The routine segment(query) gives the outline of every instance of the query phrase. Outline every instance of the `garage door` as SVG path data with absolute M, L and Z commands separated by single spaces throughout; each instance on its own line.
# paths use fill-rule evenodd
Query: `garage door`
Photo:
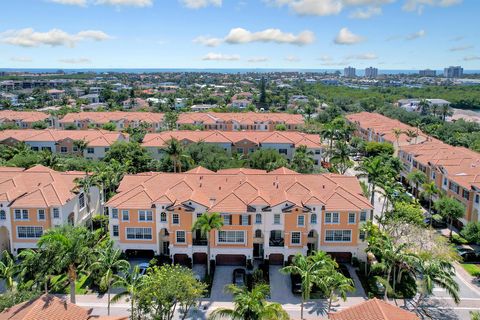
M 348 252 L 326 252 L 333 258 L 338 262 L 341 263 L 351 263 L 352 257 L 352 253 Z
M 190 266 L 190 259 L 187 254 L 175 254 L 173 258 L 174 258 L 174 262 L 175 264 L 179 264 L 185 266 Z
M 207 262 L 207 254 L 205 253 L 194 253 L 193 256 L 193 263 L 196 264 L 206 264 Z
M 238 265 L 245 266 L 246 264 L 246 259 L 245 255 L 235 255 L 221 254 L 216 256 L 216 264 L 219 265 Z
M 269 257 L 269 261 L 270 265 L 283 265 L 284 263 L 284 255 L 282 254 L 270 254 Z

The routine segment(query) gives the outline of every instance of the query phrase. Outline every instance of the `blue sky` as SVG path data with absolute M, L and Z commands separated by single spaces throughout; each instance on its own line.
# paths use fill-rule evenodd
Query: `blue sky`
M 480 30 L 479 25 L 480 1 L 476 0 L 1 0 L 0 8 L 0 68 L 301 68 L 334 69 L 350 65 L 360 68 L 372 65 L 382 69 L 441 69 L 449 65 L 461 65 L 466 69 L 480 69 Z

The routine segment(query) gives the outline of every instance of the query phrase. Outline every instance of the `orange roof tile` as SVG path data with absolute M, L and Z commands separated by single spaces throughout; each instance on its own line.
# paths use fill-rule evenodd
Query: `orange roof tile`
M 31 111 L 19 111 L 7 110 L 4 110 L 0 111 L 0 120 L 7 121 L 18 121 L 29 122 L 31 123 L 39 121 L 43 121 L 49 118 L 49 115 L 45 113 L 41 112 Z
M 102 124 L 107 123 L 113 121 L 118 121 L 122 120 L 130 122 L 139 122 L 154 123 L 158 123 L 163 121 L 164 113 L 142 112 L 128 112 L 116 111 L 114 112 L 88 112 L 70 113 L 65 115 L 59 122 L 64 124 L 69 123 L 73 123 L 76 121 L 85 121 Z
M 334 320 L 419 320 L 420 318 L 415 314 L 390 304 L 376 298 L 374 298 L 343 310 L 329 314 L 329 319 Z
M 207 113 L 180 113 L 177 123 L 182 124 L 189 124 L 198 123 L 209 124 L 234 122 L 251 125 L 258 123 L 282 123 L 294 125 L 301 125 L 304 123 L 303 116 L 298 114 L 278 113 L 257 113 L 253 112 L 239 113 L 219 113 L 209 112 Z

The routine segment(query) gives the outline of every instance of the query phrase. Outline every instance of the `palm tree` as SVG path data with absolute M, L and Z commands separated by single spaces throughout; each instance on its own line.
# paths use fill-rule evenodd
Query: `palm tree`
M 210 238 L 210 234 L 212 230 L 220 230 L 223 225 L 223 219 L 220 214 L 216 212 L 206 213 L 202 214 L 199 218 L 197 218 L 192 228 L 192 231 L 196 230 L 200 230 L 201 234 L 206 237 L 207 241 L 207 274 L 210 275 L 210 245 L 211 247 Z
M 72 303 L 76 303 L 76 296 L 75 292 L 76 284 L 79 272 L 86 269 L 89 264 L 89 257 L 91 256 L 92 240 L 92 235 L 85 227 L 78 227 L 65 226 L 48 230 L 39 240 L 37 245 L 40 249 L 44 249 L 48 251 L 56 251 L 57 253 L 54 261 L 52 261 L 58 271 L 64 272 L 65 269 L 70 286 L 70 299 Z
M 8 251 L 4 250 L 2 253 L 2 256 L 0 262 L 0 279 L 1 279 L 5 280 L 6 288 L 9 290 L 13 290 L 15 287 L 15 277 L 17 273 L 17 265 L 16 265 L 14 260 Z
M 393 128 L 392 131 L 395 137 L 396 141 L 397 148 L 399 148 L 399 139 L 401 135 L 403 132 L 404 131 L 398 128 Z
M 211 320 L 227 318 L 234 320 L 268 320 L 272 319 L 285 320 L 290 319 L 288 314 L 279 303 L 270 303 L 266 301 L 270 291 L 269 286 L 264 284 L 254 286 L 250 292 L 246 287 L 239 287 L 232 285 L 227 286 L 226 290 L 233 294 L 234 298 L 234 309 L 223 308 L 219 308 L 212 312 L 209 318 Z
M 335 130 L 334 126 L 330 123 L 325 123 L 327 124 L 324 124 L 320 132 L 320 135 L 322 139 L 325 139 L 329 141 L 329 145 L 328 154 L 332 154 L 331 153 L 333 147 L 333 143 L 335 136 Z
M 121 254 L 121 250 L 113 248 L 113 242 L 108 242 L 106 247 L 101 247 L 98 251 L 97 261 L 94 262 L 90 267 L 95 270 L 95 269 L 99 270 L 102 274 L 100 283 L 103 288 L 106 288 L 108 297 L 107 300 L 107 314 L 110 315 L 110 305 L 111 301 L 110 297 L 111 293 L 111 288 L 113 284 L 120 281 L 121 277 L 114 272 L 127 272 L 130 267 L 129 262 L 120 258 Z
M 416 139 L 418 135 L 416 131 L 412 129 L 408 129 L 404 132 L 410 139 L 410 143 L 411 145 L 414 137 Z
M 184 149 L 180 141 L 174 138 L 173 138 L 168 141 L 167 141 L 166 145 L 163 149 L 163 150 L 167 155 L 169 157 L 173 164 L 173 172 L 176 173 L 178 168 L 178 172 L 182 173 L 182 159 L 191 160 L 189 156 L 186 154 Z
M 82 139 L 81 140 L 77 140 L 73 141 L 73 146 L 77 148 L 79 153 L 83 156 L 84 151 L 88 146 L 88 142 L 86 140 Z
M 322 288 L 322 290 L 328 298 L 328 312 L 330 312 L 332 304 L 334 298 L 336 293 L 341 297 L 343 301 L 346 301 L 347 295 L 346 297 L 347 292 L 351 292 L 355 291 L 353 280 L 344 276 L 342 273 L 333 268 L 330 271 L 322 276 L 317 284 Z
M 449 221 L 450 235 L 449 234 L 450 239 L 452 238 L 453 226 L 453 221 L 462 217 L 465 215 L 465 209 L 464 205 L 455 199 L 450 197 L 442 197 L 437 201 L 435 203 L 435 208 L 441 216 Z
M 350 149 L 348 144 L 344 141 L 337 141 L 334 149 L 331 156 L 330 161 L 335 169 L 342 175 L 348 170 L 348 168 L 352 167 L 353 163 L 350 159 Z
M 123 288 L 123 291 L 118 292 L 112 299 L 111 302 L 114 303 L 118 302 L 122 298 L 127 296 L 130 301 L 130 319 L 136 319 L 135 314 L 135 303 L 137 296 L 138 289 L 141 287 L 141 283 L 143 279 L 138 265 L 133 268 L 131 272 L 127 273 L 124 277 L 120 277 L 114 284 L 115 287 Z
M 45 294 L 48 294 L 50 281 L 56 272 L 56 267 L 54 263 L 52 263 L 58 254 L 56 250 L 34 249 L 28 249 L 20 251 L 18 257 L 21 262 L 19 266 L 20 268 L 20 272 L 19 276 L 21 282 L 28 282 L 32 277 L 39 287 L 43 284 Z
M 433 220 L 432 217 L 431 207 L 432 205 L 432 200 L 433 196 L 439 193 L 439 189 L 436 186 L 435 181 L 430 181 L 432 182 L 425 182 L 422 186 L 424 190 L 422 191 L 423 196 L 427 198 L 429 202 L 428 210 L 430 217 L 430 225 L 431 225 Z
M 366 158 L 358 168 L 360 172 L 359 176 L 366 176 L 369 184 L 370 184 L 371 203 L 374 207 L 375 199 L 375 190 L 377 185 L 379 185 L 384 177 L 385 172 L 386 172 L 384 160 L 382 157 L 374 157 L 372 158 Z M 371 213 L 371 219 L 373 222 L 373 210 Z
M 293 259 L 291 265 L 285 267 L 280 270 L 282 273 L 298 275 L 301 277 L 302 281 L 301 288 L 302 292 L 301 311 L 301 319 L 304 319 L 303 315 L 304 313 L 304 305 L 306 301 L 310 299 L 310 295 L 313 284 L 319 282 L 326 270 L 330 270 L 330 268 L 335 267 L 336 263 L 324 251 L 319 251 L 307 257 L 298 252 Z
M 85 196 L 85 205 L 87 213 L 89 217 L 90 225 L 92 231 L 93 231 L 92 214 L 93 214 L 90 209 L 91 199 L 90 189 L 95 186 L 97 185 L 97 177 L 87 172 L 85 172 L 85 176 L 82 178 L 77 178 L 73 181 L 76 183 L 77 188 L 83 192 Z
M 480 312 L 478 311 L 472 311 L 471 313 L 470 311 L 471 320 L 480 320 Z
M 428 257 L 420 258 L 416 267 L 417 277 L 417 284 L 419 296 L 415 306 L 416 311 L 425 298 L 433 294 L 434 286 L 437 286 L 446 290 L 446 291 L 454 300 L 458 304 L 460 300 L 459 293 L 459 287 L 455 280 L 455 270 L 452 264 L 448 261 L 441 259 Z
M 419 185 L 425 183 L 427 178 L 425 174 L 421 171 L 417 170 L 415 170 L 411 172 L 406 177 L 409 182 L 415 186 L 415 190 L 414 193 L 415 197 L 418 197 L 419 191 Z
M 313 153 L 310 149 L 309 151 L 306 146 L 302 145 L 299 146 L 299 147 L 295 149 L 295 153 L 291 162 L 291 168 L 296 171 L 300 173 L 310 173 L 313 171 L 314 161 L 313 157 Z
M 450 114 L 450 106 L 447 104 L 443 104 L 445 105 L 442 105 L 441 113 L 442 111 L 442 117 L 443 121 L 446 121 L 446 116 Z

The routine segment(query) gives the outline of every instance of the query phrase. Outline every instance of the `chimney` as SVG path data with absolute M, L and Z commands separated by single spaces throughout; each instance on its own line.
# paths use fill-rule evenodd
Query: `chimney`
M 215 205 L 216 199 L 217 198 L 211 197 L 210 200 L 210 205 L 211 207 Z

